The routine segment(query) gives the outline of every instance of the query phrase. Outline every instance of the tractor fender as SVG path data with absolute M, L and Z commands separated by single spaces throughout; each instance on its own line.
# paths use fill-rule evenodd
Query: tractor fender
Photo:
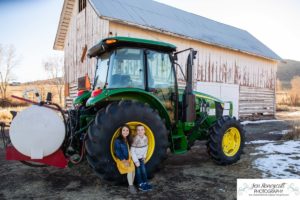
M 148 92 L 145 91 L 141 89 L 131 88 L 121 88 L 119 89 L 111 89 L 103 90 L 102 93 L 95 97 L 90 97 L 87 102 L 86 105 L 88 107 L 94 106 L 101 103 L 109 101 L 131 100 L 135 100 L 140 102 L 149 104 L 149 106 L 158 111 L 159 114 L 162 119 L 165 119 L 165 124 L 168 129 L 171 125 L 171 121 L 168 113 L 165 107 L 164 106 L 157 97 Z

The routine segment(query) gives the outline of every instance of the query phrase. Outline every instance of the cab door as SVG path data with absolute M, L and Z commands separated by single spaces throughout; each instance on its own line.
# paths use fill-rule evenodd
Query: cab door
M 170 57 L 170 54 L 164 52 L 160 52 L 151 50 L 146 50 L 147 70 L 147 89 L 153 94 L 158 97 L 167 110 L 170 116 L 171 122 L 175 122 L 175 106 L 176 102 L 174 101 L 174 97 L 176 93 L 175 80 L 175 75 L 174 71 Z

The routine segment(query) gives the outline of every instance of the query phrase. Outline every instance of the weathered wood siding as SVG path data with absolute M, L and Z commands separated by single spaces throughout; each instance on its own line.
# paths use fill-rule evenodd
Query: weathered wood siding
M 72 107 L 73 101 L 73 100 L 77 95 L 78 90 L 77 92 L 78 85 L 77 87 L 77 82 L 71 82 L 73 83 L 69 84 L 69 96 L 65 98 L 65 106 L 68 108 Z
M 71 83 L 76 82 L 79 77 L 85 76 L 87 73 L 89 77 L 93 77 L 94 73 L 95 66 L 95 59 L 87 59 L 87 55 L 83 55 L 85 48 L 88 49 L 91 47 L 103 38 L 108 37 L 108 29 L 109 21 L 105 20 L 99 18 L 89 3 L 87 3 L 87 7 L 85 9 L 78 13 L 78 6 L 74 7 L 72 20 L 71 20 L 66 40 L 65 47 L 65 78 L 67 83 Z M 81 57 L 84 58 L 82 63 Z M 79 5 L 77 1 L 75 5 Z
M 274 89 L 266 88 L 260 88 L 252 87 L 240 86 L 239 110 L 239 115 L 240 119 L 259 119 L 273 117 L 275 114 L 276 107 L 274 106 L 276 105 L 275 98 L 275 91 Z
M 239 117 L 249 117 L 253 115 L 258 115 L 263 114 L 269 116 L 274 116 L 275 110 L 275 86 L 276 78 L 277 62 L 247 54 L 198 42 L 169 35 L 115 22 L 110 22 L 109 31 L 115 36 L 122 36 L 137 37 L 168 42 L 176 45 L 178 50 L 181 50 L 192 47 L 199 52 L 198 53 L 195 61 L 194 78 L 195 82 L 211 82 L 240 85 L 240 93 L 233 94 L 239 96 Z M 186 62 L 187 54 L 183 54 L 179 56 L 178 62 L 184 69 Z M 179 82 L 184 83 L 180 72 L 178 71 Z
M 274 88 L 276 79 L 276 67 L 277 63 L 273 61 L 242 53 L 194 41 L 168 35 L 127 25 L 121 24 L 114 22 L 110 22 L 109 31 L 115 36 L 124 36 L 145 38 L 155 40 L 168 42 L 176 45 L 178 50 L 181 50 L 192 47 L 198 51 L 195 63 L 196 68 L 194 71 L 194 77 L 196 81 L 209 82 L 215 82 L 233 84 L 238 84 L 242 86 L 265 88 Z M 186 61 L 187 55 L 179 54 L 179 63 L 184 67 Z
M 100 19 L 91 6 L 87 0 L 87 5 L 85 9 L 78 13 L 78 0 L 77 0 L 74 7 L 73 14 L 68 31 L 65 46 L 65 79 L 68 84 L 69 82 L 69 90 L 70 96 L 66 98 L 66 103 L 70 105 L 71 99 L 75 96 L 77 89 L 77 82 L 78 78 L 87 75 L 91 78 L 94 76 L 95 64 L 96 63 L 95 59 L 88 59 L 86 55 L 84 55 L 85 50 L 91 47 L 103 38 L 108 37 L 108 31 L 109 21 Z

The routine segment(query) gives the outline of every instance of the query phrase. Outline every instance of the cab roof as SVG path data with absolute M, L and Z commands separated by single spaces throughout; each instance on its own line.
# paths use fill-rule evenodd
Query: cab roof
M 125 37 L 110 37 L 102 40 L 100 42 L 89 49 L 88 54 L 89 57 L 93 57 L 98 56 L 105 52 L 118 47 L 125 46 L 130 47 L 134 47 L 147 48 L 157 50 L 169 52 L 173 52 L 176 51 L 176 46 L 172 44 L 158 41 L 143 39 L 139 38 Z

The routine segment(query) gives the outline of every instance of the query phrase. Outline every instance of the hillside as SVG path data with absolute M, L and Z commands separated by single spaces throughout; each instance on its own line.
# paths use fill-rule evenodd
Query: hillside
M 283 88 L 288 89 L 291 87 L 290 83 L 291 79 L 295 76 L 300 76 L 300 61 L 290 60 L 286 59 L 288 60 L 284 60 L 284 62 L 280 62 L 278 65 L 277 78 L 281 81 L 282 85 Z
M 54 85 L 58 82 L 62 82 L 62 80 L 58 81 L 55 79 L 47 79 L 45 80 L 37 80 L 35 81 L 22 83 L 22 85 Z M 61 76 L 60 78 L 56 78 L 59 79 L 63 79 Z

